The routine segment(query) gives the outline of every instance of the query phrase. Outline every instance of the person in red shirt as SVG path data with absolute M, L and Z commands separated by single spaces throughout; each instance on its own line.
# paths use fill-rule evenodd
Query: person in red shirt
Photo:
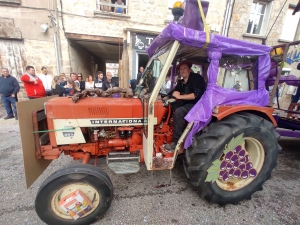
M 34 67 L 30 66 L 27 66 L 26 69 L 26 73 L 21 77 L 21 81 L 24 83 L 24 87 L 26 91 L 28 98 L 31 99 L 41 98 L 46 96 L 46 92 L 41 79 L 37 76 L 35 75 L 35 71 Z

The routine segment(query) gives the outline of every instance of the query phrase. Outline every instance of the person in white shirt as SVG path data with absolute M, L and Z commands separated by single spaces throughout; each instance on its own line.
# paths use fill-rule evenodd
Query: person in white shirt
M 85 83 L 85 89 L 94 89 L 94 83 L 92 75 L 89 75 L 88 78 L 88 82 Z
M 52 94 L 51 86 L 52 84 L 52 80 L 53 80 L 52 76 L 48 74 L 47 68 L 43 66 L 41 69 L 42 73 L 39 76 L 40 80 L 41 79 L 46 92 L 46 96 L 51 96 Z
M 168 94 L 170 92 L 171 86 L 170 76 L 166 76 L 166 79 L 161 88 L 160 93 L 163 94 Z

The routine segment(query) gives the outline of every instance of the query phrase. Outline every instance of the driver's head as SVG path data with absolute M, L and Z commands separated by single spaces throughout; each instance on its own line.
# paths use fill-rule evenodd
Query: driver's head
M 184 65 L 181 65 L 179 69 L 180 73 L 180 75 L 183 79 L 188 77 L 189 76 L 191 72 L 191 68 L 186 64 L 182 64 Z
M 177 70 L 179 70 L 180 74 L 181 77 L 183 78 L 187 78 L 191 72 L 192 63 L 188 61 L 184 60 L 186 61 L 183 61 L 176 66 Z

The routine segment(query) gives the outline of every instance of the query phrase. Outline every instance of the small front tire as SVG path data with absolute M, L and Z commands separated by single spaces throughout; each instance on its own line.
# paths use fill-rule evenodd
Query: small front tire
M 113 197 L 113 186 L 108 176 L 100 168 L 90 165 L 83 165 L 75 165 L 59 170 L 50 176 L 41 186 L 36 197 L 35 206 L 36 211 L 41 220 L 50 225 L 86 225 L 94 222 L 103 217 L 103 216 L 110 207 Z M 76 220 L 73 219 L 69 214 L 62 210 L 58 203 L 64 197 L 78 189 L 79 189 L 88 197 L 92 204 L 92 209 L 87 214 Z

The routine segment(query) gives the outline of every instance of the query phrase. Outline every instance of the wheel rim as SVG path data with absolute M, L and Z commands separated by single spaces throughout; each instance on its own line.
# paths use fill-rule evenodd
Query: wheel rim
M 264 149 L 262 145 L 257 139 L 248 137 L 244 137 L 244 142 L 242 145 L 243 149 L 245 149 L 247 153 L 250 157 L 251 162 L 253 165 L 253 167 L 257 172 L 256 178 L 258 176 L 263 166 L 263 165 L 265 158 L 265 153 Z M 222 189 L 228 191 L 236 191 L 241 189 L 249 185 L 255 178 L 248 177 L 247 179 L 241 179 L 229 178 L 229 179 L 225 181 L 218 179 L 216 181 L 217 185 Z M 224 156 L 224 153 L 221 158 L 221 160 Z
M 65 212 L 59 205 L 59 201 L 66 196 L 71 193 L 79 189 L 80 190 L 88 197 L 92 204 L 92 209 L 80 218 L 84 218 L 90 214 L 97 208 L 100 203 L 100 197 L 98 193 L 95 188 L 90 185 L 83 183 L 78 183 L 74 184 L 70 184 L 56 191 L 51 200 L 51 208 L 54 213 L 59 217 L 65 219 L 73 220 L 69 213 Z

